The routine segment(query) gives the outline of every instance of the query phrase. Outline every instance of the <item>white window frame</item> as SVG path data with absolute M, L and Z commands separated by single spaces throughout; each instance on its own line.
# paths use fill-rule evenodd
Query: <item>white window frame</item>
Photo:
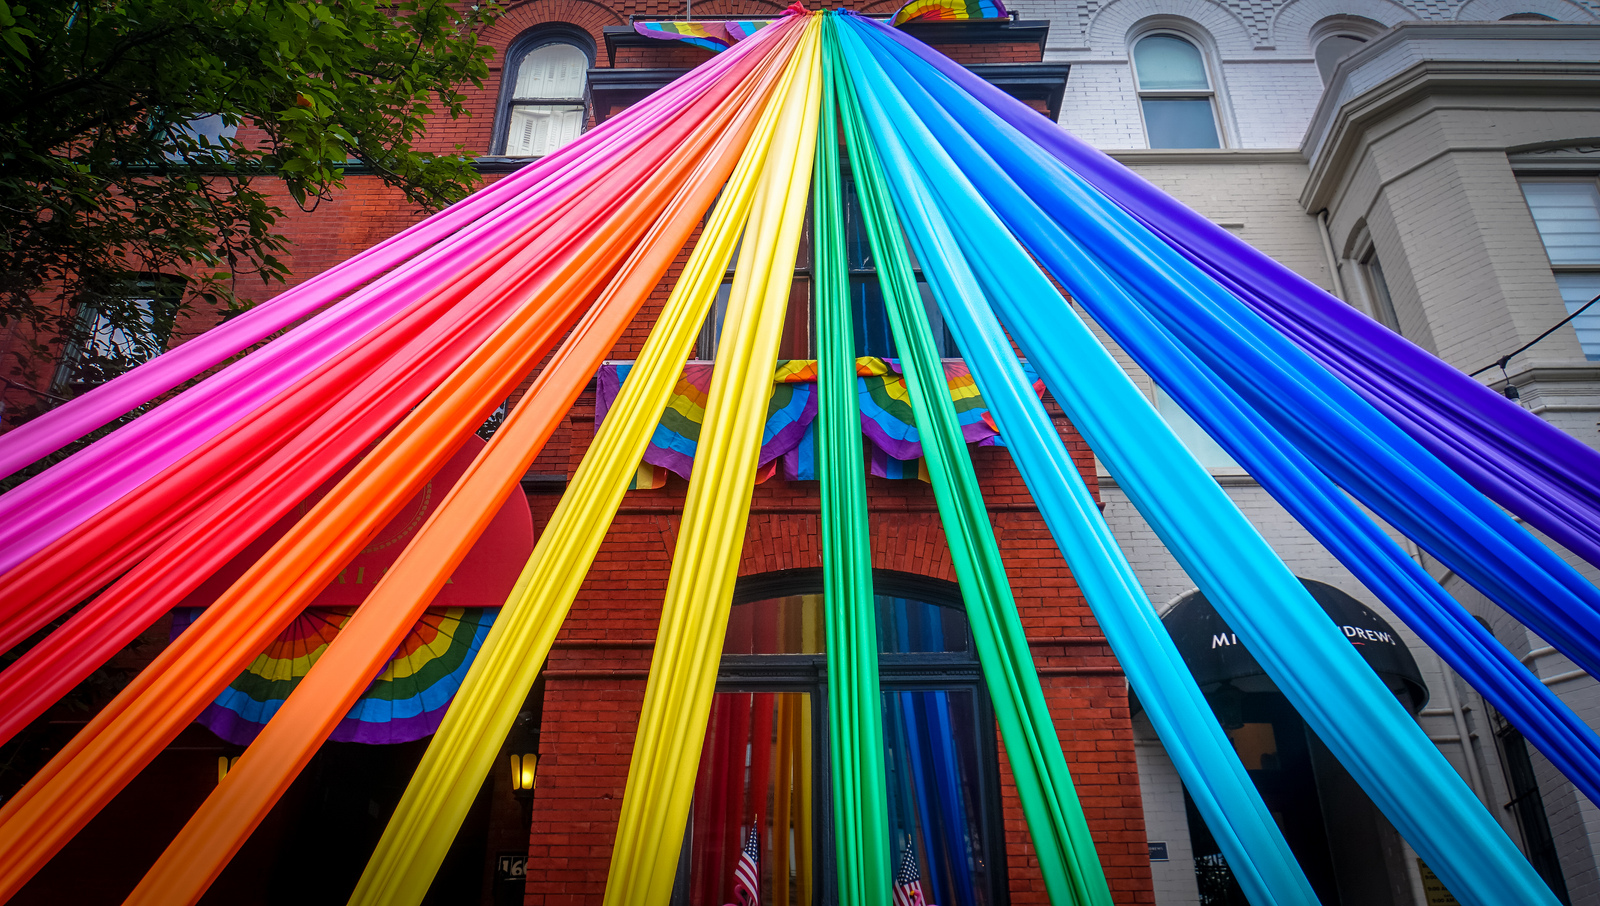
M 1567 183 L 1578 184 L 1587 183 L 1600 193 L 1600 175 L 1591 170 L 1577 170 L 1565 172 L 1556 170 L 1543 172 L 1517 172 L 1519 193 L 1523 185 L 1533 183 Z M 1547 260 L 1553 276 L 1558 279 L 1563 275 L 1600 275 L 1600 251 L 1596 252 L 1596 257 L 1590 261 L 1557 263 L 1549 259 L 1549 251 L 1535 223 L 1535 234 L 1539 240 L 1541 248 L 1546 252 Z M 1569 314 L 1565 300 L 1558 295 L 1559 310 L 1562 318 Z M 1596 309 L 1600 309 L 1600 302 L 1585 313 L 1583 320 L 1587 322 L 1596 315 Z M 1576 321 L 1567 325 L 1571 330 L 1577 331 Z M 1584 349 L 1586 356 L 1595 355 L 1588 349 Z M 1529 213 L 1532 220 L 1532 210 L 1530 205 Z
M 1148 149 L 1150 145 L 1149 128 L 1145 120 L 1143 101 L 1147 99 L 1209 99 L 1219 148 L 1194 150 L 1224 150 L 1238 146 L 1233 134 L 1216 45 L 1207 34 L 1186 23 L 1161 18 L 1143 23 L 1129 32 L 1126 47 L 1129 70 L 1132 76 L 1141 127 Z M 1178 38 L 1194 46 L 1200 55 L 1208 83 L 1208 89 L 1147 90 L 1142 88 L 1134 51 L 1140 40 L 1157 35 L 1166 35 Z M 1190 150 L 1186 149 L 1161 149 L 1166 150 Z
M 506 156 L 513 109 L 522 106 L 571 106 L 583 108 L 583 123 L 579 131 L 580 136 L 587 129 L 590 115 L 587 77 L 585 77 L 584 97 L 521 99 L 514 97 L 521 62 L 530 53 L 548 45 L 561 44 L 575 47 L 585 55 L 592 70 L 597 50 L 591 37 L 574 27 L 558 24 L 548 24 L 535 27 L 522 34 L 509 45 L 503 59 L 500 88 L 492 146 L 492 156 Z M 519 160 L 537 159 L 538 155 L 519 156 Z

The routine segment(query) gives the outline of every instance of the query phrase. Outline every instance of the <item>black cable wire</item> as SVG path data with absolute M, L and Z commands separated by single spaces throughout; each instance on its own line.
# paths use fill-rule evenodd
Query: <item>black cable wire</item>
M 1534 339 L 1490 364 L 1473 372 L 1469 376 L 1474 377 L 1492 368 L 1499 367 L 1503 370 L 1511 358 L 1525 351 L 1538 343 L 1600 301 L 1599 294 L 1572 312 L 1565 318 Z

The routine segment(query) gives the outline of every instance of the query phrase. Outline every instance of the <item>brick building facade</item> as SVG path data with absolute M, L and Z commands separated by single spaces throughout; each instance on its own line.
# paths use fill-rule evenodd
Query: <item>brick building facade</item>
M 500 768 L 488 779 L 488 817 L 462 834 L 480 833 L 485 872 L 481 892 L 435 890 L 431 902 L 509 902 L 510 886 L 493 878 L 494 855 L 527 841 L 526 904 L 598 904 L 601 900 L 639 711 L 687 483 L 674 474 L 663 488 L 628 493 L 528 704 L 530 716 L 507 742 L 508 754 L 536 739 L 539 762 L 537 790 L 529 807 L 518 808 Z M 1004 448 L 973 446 L 975 466 L 1069 764 L 1117 903 L 1148 903 L 1152 895 L 1125 681 Z M 681 13 L 676 4 L 534 0 L 515 4 L 482 36 L 496 51 L 484 89 L 471 91 L 472 118 L 436 122 L 420 148 L 440 152 L 466 148 L 487 183 L 526 161 L 503 152 L 507 90 L 502 84 L 510 53 L 523 54 L 530 38 L 553 33 L 591 53 L 586 116 L 591 127 L 712 54 L 684 44 L 643 39 L 631 32 L 630 17 L 666 17 Z M 374 176 L 351 171 L 345 189 L 306 213 L 285 195 L 273 199 L 286 213 L 279 227 L 290 240 L 291 287 L 416 222 L 420 214 Z M 942 586 L 953 603 L 960 599 L 931 488 L 926 482 L 868 477 L 875 570 Z M 1043 22 L 925 25 L 921 35 L 960 62 L 993 71 L 996 81 L 1049 114 L 1058 110 L 1066 69 L 1040 64 L 1047 27 Z M 817 483 L 773 478 L 756 488 L 740 570 L 741 582 L 813 573 L 821 566 Z M 999 900 L 1020 904 L 1048 902 L 991 718 L 978 743 L 997 764 L 994 802 L 981 803 L 1005 838 L 992 863 L 1001 868 Z M 592 383 L 524 480 L 537 532 L 549 516 L 595 431 L 595 389 Z M 638 354 L 687 254 L 687 249 L 608 358 L 627 362 Z M 256 869 L 230 868 L 206 901 L 250 901 L 248 877 L 282 855 L 247 848 L 243 862 L 257 861 Z M 695 16 L 776 14 L 776 3 L 714 1 L 695 5 Z M 1093 491 L 1094 460 L 1052 401 L 1046 401 Z M 24 895 L 49 900 L 67 879 L 48 869 Z M 825 866 L 818 864 L 818 902 L 832 902 Z M 804 335 L 786 342 L 786 352 L 801 358 L 809 344 Z M 881 0 L 863 11 L 884 15 L 898 4 Z M 178 327 L 180 339 L 208 326 L 191 322 Z M 166 633 L 158 625 L 147 636 L 153 650 Z M 828 850 L 824 818 L 818 818 L 819 843 Z
M 1233 233 L 1468 372 L 1536 337 L 1563 316 L 1562 293 L 1600 272 L 1600 243 L 1591 262 L 1551 266 L 1525 187 L 1544 183 L 1593 192 L 1600 169 L 1597 4 L 1588 0 L 1032 0 L 1010 24 L 916 26 L 918 36 L 1034 105 Z M 430 902 L 599 903 L 686 484 L 671 476 L 664 488 L 629 492 L 506 752 L 539 748 L 538 790 L 526 807 L 511 798 L 506 770 L 497 767 Z M 1179 905 L 1231 902 L 1203 888 L 1205 834 L 1150 723 L 1130 711 L 1125 681 L 1003 448 L 974 446 L 973 457 L 1046 694 L 1116 902 Z M 1431 697 L 1416 719 L 1517 843 L 1571 903 L 1600 903 L 1600 813 L 1235 464 L 1196 438 L 1193 424 L 1124 353 L 1117 358 L 1297 576 L 1335 586 L 1387 619 L 1415 658 Z M 680 3 L 515 2 L 484 37 L 496 50 L 486 87 L 472 92 L 473 118 L 436 123 L 425 150 L 466 149 L 487 181 L 520 165 L 506 152 L 507 58 L 541 34 L 560 34 L 589 53 L 587 124 L 615 113 L 710 53 L 633 36 L 629 17 L 679 17 Z M 1431 906 L 1424 865 L 1336 766 L 1314 751 L 1317 807 L 1331 829 L 1327 903 Z M 294 284 L 415 223 L 417 212 L 372 176 L 352 172 L 346 190 L 306 214 L 282 197 Z M 742 605 L 787 582 L 802 587 L 819 565 L 817 485 L 773 478 L 755 489 L 736 599 Z M 1581 320 L 1483 381 L 1518 389 L 1524 405 L 1591 444 L 1600 446 L 1600 349 Z M 875 566 L 885 584 L 921 582 L 932 597 L 959 600 L 930 486 L 917 481 L 869 478 Z M 1148 35 L 1178 36 L 1202 59 L 1215 144 L 1171 145 L 1151 139 L 1133 48 Z M 1194 584 L 1049 400 L 1045 401 L 1152 602 L 1162 609 L 1192 593 Z M 1600 685 L 1414 545 L 1407 550 L 1586 720 L 1600 712 Z M 537 528 L 547 519 L 594 433 L 596 391 L 588 390 L 523 481 Z M 35 882 L 17 902 L 96 901 L 72 894 L 70 863 L 118 840 L 133 880 L 171 835 L 163 825 L 131 841 L 107 818 Z M 996 756 L 1004 903 L 1046 902 L 993 728 L 982 741 Z M 279 855 L 250 844 L 205 902 L 276 902 L 256 882 Z M 633 359 L 668 293 L 661 286 L 610 358 Z M 779 3 L 714 0 L 693 5 L 695 16 L 773 15 Z M 495 881 L 495 856 L 527 847 L 526 886 Z M 179 750 L 212 752 L 196 729 L 155 766 L 163 784 L 177 785 Z M 189 791 L 170 797 L 174 832 L 191 807 Z M 724 671 L 721 689 L 746 689 L 736 664 Z M 899 3 L 881 0 L 855 8 L 884 15 Z M 167 638 L 160 624 L 147 636 L 152 650 Z M 13 412 L 26 394 L 12 387 L 5 398 Z M 1341 62 L 1329 41 L 1356 47 Z

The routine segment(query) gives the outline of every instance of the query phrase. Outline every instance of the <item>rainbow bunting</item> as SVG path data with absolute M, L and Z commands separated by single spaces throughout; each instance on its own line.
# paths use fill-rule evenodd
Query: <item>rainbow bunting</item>
M 914 20 L 947 21 L 1006 18 L 1010 15 L 1001 0 L 910 0 L 896 11 L 889 24 L 899 26 Z
M 730 35 L 725 22 L 714 20 L 699 21 L 655 21 L 634 23 L 634 29 L 638 34 L 655 39 L 680 41 L 715 52 L 725 50 L 740 38 Z

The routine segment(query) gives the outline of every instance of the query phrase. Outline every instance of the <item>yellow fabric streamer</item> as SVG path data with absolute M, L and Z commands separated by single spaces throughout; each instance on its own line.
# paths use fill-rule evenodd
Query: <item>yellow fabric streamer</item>
M 352 906 L 413 906 L 420 903 L 501 745 L 583 581 L 667 403 L 707 313 L 758 192 L 758 179 L 788 110 L 783 102 L 794 80 L 795 62 L 790 60 L 705 229 L 608 417 L 581 463 L 417 769 L 349 901 Z M 815 58 L 814 26 L 800 43 L 795 58 Z
M 665 906 L 670 899 L 692 797 L 750 505 L 768 399 L 807 205 L 821 95 L 820 16 L 813 15 L 791 66 L 792 84 L 781 89 L 782 113 L 773 150 L 762 173 L 752 214 L 742 245 L 699 440 L 696 468 L 690 481 L 625 792 L 604 901 L 607 906 Z

